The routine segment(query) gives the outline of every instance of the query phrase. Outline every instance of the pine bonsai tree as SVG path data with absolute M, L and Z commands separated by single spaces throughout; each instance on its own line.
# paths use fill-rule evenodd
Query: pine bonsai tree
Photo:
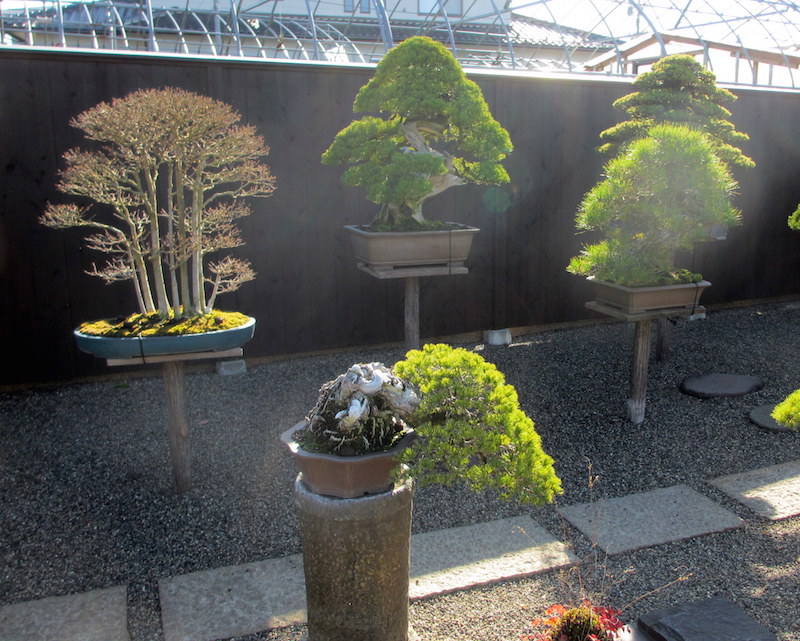
M 683 124 L 701 130 L 709 136 L 719 157 L 729 166 L 754 167 L 755 163 L 740 150 L 738 144 L 749 139 L 747 134 L 737 131 L 729 119 L 731 112 L 724 106 L 735 101 L 737 97 L 726 89 L 717 87 L 714 74 L 703 68 L 692 56 L 678 54 L 664 57 L 652 65 L 652 70 L 637 77 L 633 84 L 637 91 L 626 95 L 614 102 L 614 107 L 626 113 L 629 119 L 601 132 L 600 137 L 605 143 L 599 148 L 601 152 L 615 154 L 633 140 L 644 137 L 654 124 L 663 123 Z
M 777 404 L 771 413 L 772 418 L 780 425 L 787 427 L 793 430 L 800 428 L 800 390 L 796 390 L 788 396 L 781 402 Z
M 674 266 L 675 251 L 691 249 L 694 243 L 707 239 L 712 225 L 732 226 L 739 223 L 740 213 L 731 206 L 731 197 L 737 185 L 726 166 L 716 155 L 706 135 L 685 126 L 662 124 L 652 128 L 646 137 L 635 140 L 605 166 L 605 178 L 586 194 L 575 217 L 578 230 L 602 232 L 603 239 L 584 248 L 581 254 L 572 259 L 567 270 L 576 274 L 595 277 L 600 280 L 632 287 L 666 285 L 700 281 L 700 276 Z
M 255 276 L 248 262 L 229 256 L 206 265 L 208 255 L 244 244 L 234 221 L 251 213 L 243 198 L 269 196 L 276 186 L 268 166 L 260 162 L 269 150 L 253 127 L 237 125 L 241 117 L 225 103 L 179 89 L 138 90 L 122 98 L 99 104 L 77 116 L 71 123 L 98 144 L 89 151 L 74 149 L 65 152 L 66 168 L 57 187 L 63 192 L 95 201 L 98 211 L 73 204 L 50 204 L 40 221 L 51 228 L 86 227 L 97 231 L 86 239 L 89 247 L 110 255 L 107 263 L 88 272 L 110 282 L 129 280 L 134 284 L 140 313 L 157 315 L 162 319 L 198 316 L 211 311 L 218 294 L 234 290 Z
M 341 180 L 345 185 L 366 187 L 368 200 L 383 206 L 374 224 L 390 228 L 417 228 L 428 223 L 422 213 L 422 205 L 425 200 L 453 186 L 466 183 L 499 184 L 510 180 L 500 161 L 513 149 L 509 135 L 493 118 L 477 84 L 467 78 L 454 56 L 440 42 L 417 35 L 392 48 L 378 64 L 374 76 L 358 93 L 354 103 L 354 112 L 379 112 L 380 116 L 368 115 L 354 121 L 339 133 L 321 158 L 324 164 L 348 164 Z

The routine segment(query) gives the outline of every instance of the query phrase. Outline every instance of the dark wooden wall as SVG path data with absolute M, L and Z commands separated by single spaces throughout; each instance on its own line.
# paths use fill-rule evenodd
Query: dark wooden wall
M 107 286 L 83 272 L 102 257 L 82 248 L 80 231 L 53 231 L 36 223 L 47 202 L 65 200 L 54 188 L 63 151 L 83 143 L 79 132 L 68 125 L 70 119 L 89 107 L 139 88 L 177 86 L 228 102 L 265 136 L 271 148 L 269 161 L 279 185 L 273 197 L 253 202 L 254 214 L 241 222 L 247 244 L 238 253 L 252 260 L 258 279 L 219 300 L 220 308 L 241 310 L 258 318 L 256 336 L 246 347 L 247 356 L 263 356 L 403 340 L 403 282 L 375 280 L 356 268 L 342 225 L 369 222 L 376 208 L 358 190 L 339 185 L 340 169 L 321 165 L 318 157 L 350 118 L 353 95 L 372 73 L 367 68 L 238 61 L 216 61 L 16 49 L 0 51 L 0 172 L 0 293 L 2 300 L 0 331 L 6 349 L 0 384 L 59 379 L 106 371 L 103 363 L 77 351 L 69 333 L 80 321 L 133 311 L 133 297 L 128 283 Z M 585 282 L 563 270 L 582 242 L 574 233 L 573 216 L 582 195 L 599 178 L 603 160 L 594 151 L 600 131 L 618 120 L 611 101 L 631 90 L 628 83 L 568 76 L 552 78 L 506 74 L 475 74 L 495 116 L 509 131 L 516 149 L 506 162 L 513 182 L 501 188 L 459 187 L 429 202 L 427 216 L 473 224 L 483 229 L 474 243 L 468 276 L 429 278 L 422 282 L 421 329 L 422 337 L 571 320 L 590 316 L 582 304 L 591 297 Z M 745 89 L 733 109 L 736 126 L 753 137 L 745 149 L 759 164 L 755 170 L 739 173 L 745 225 L 730 232 L 728 241 L 704 244 L 690 257 L 696 269 L 715 284 L 703 298 L 709 303 L 800 293 L 800 235 L 787 231 L 785 220 L 800 200 L 800 93 Z

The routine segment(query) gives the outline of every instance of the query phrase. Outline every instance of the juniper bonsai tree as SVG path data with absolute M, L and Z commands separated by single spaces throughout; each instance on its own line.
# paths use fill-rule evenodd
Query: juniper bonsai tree
M 703 133 L 685 126 L 662 124 L 650 129 L 647 137 L 636 139 L 628 145 L 621 154 L 607 163 L 604 170 L 605 178 L 585 195 L 576 217 L 576 226 L 579 230 L 602 232 L 603 240 L 585 247 L 581 253 L 570 261 L 567 269 L 571 272 L 626 286 L 656 286 L 700 281 L 701 276 L 675 267 L 673 258 L 678 250 L 690 250 L 695 243 L 709 238 L 709 229 L 714 225 L 732 226 L 740 223 L 740 214 L 731 204 L 731 198 L 737 185 L 726 166 L 715 153 L 714 146 Z
M 410 420 L 420 436 L 402 456 L 401 461 L 409 466 L 411 474 L 420 485 L 464 483 L 475 491 L 494 489 L 504 498 L 535 504 L 550 502 L 561 490 L 561 484 L 553 466 L 553 459 L 543 451 L 541 439 L 532 421 L 520 407 L 515 387 L 506 383 L 502 373 L 476 353 L 442 344 L 427 344 L 420 350 L 411 350 L 393 369 L 395 374 L 412 385 L 419 395 L 419 405 Z
M 453 186 L 466 183 L 501 184 L 510 180 L 500 161 L 513 149 L 509 135 L 492 116 L 479 87 L 466 77 L 457 60 L 442 44 L 421 35 L 408 39 L 390 50 L 378 64 L 374 76 L 357 94 L 353 108 L 355 112 L 376 112 L 380 115 L 365 115 L 342 130 L 322 156 L 322 163 L 334 165 L 347 164 L 342 180 L 345 185 L 366 187 L 368 200 L 383 205 L 373 225 L 385 228 L 410 228 L 425 226 L 428 222 L 422 212 L 423 202 Z
M 665 123 L 683 124 L 700 130 L 707 134 L 720 158 L 731 167 L 754 167 L 755 163 L 737 146 L 750 138 L 747 134 L 737 131 L 729 119 L 732 113 L 724 106 L 734 102 L 737 98 L 733 93 L 717 86 L 714 74 L 704 68 L 690 55 L 677 54 L 664 57 L 652 65 L 652 70 L 638 76 L 633 84 L 637 91 L 626 95 L 614 102 L 614 107 L 626 113 L 629 119 L 601 132 L 600 136 L 604 143 L 599 149 L 605 153 L 615 154 L 632 141 L 644 137 L 654 124 Z
M 420 350 L 412 350 L 390 369 L 379 363 L 356 363 L 345 373 L 321 387 L 317 403 L 307 417 L 307 427 L 294 438 L 308 451 L 351 456 L 383 451 L 394 445 L 413 428 L 418 436 L 398 459 L 406 466 L 401 473 L 411 475 L 419 485 L 465 483 L 473 490 L 495 489 L 502 497 L 534 504 L 549 502 L 561 491 L 560 481 L 554 470 L 553 459 L 545 453 L 533 422 L 520 407 L 516 390 L 506 382 L 501 372 L 476 353 L 442 344 L 427 344 Z
M 89 140 L 99 143 L 90 150 L 71 149 L 64 154 L 67 166 L 60 174 L 59 191 L 94 201 L 96 207 L 73 204 L 50 204 L 40 221 L 51 228 L 86 227 L 97 231 L 86 239 L 89 247 L 109 255 L 107 263 L 88 272 L 109 282 L 132 280 L 141 314 L 156 314 L 162 319 L 198 316 L 211 311 L 218 294 L 234 290 L 255 276 L 248 262 L 229 255 L 207 264 L 208 255 L 244 244 L 234 221 L 251 213 L 244 198 L 270 196 L 276 185 L 268 166 L 260 162 L 269 150 L 253 127 L 239 125 L 240 115 L 224 103 L 180 89 L 139 90 L 109 103 L 103 102 L 77 116 L 70 124 L 82 130 Z

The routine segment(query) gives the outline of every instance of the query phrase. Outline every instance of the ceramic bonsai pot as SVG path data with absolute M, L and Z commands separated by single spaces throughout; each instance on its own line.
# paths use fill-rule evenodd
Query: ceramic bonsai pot
M 377 271 L 388 271 L 397 267 L 436 266 L 463 267 L 469 254 L 474 236 L 479 232 L 478 228 L 460 224 L 455 228 L 447 230 L 407 232 L 368 232 L 358 226 L 349 225 L 344 227 L 351 235 L 352 246 L 357 259 Z
M 386 451 L 354 456 L 343 456 L 310 452 L 302 449 L 294 439 L 294 433 L 306 427 L 306 421 L 302 420 L 281 435 L 281 441 L 287 445 L 302 476 L 303 481 L 311 491 L 319 494 L 341 498 L 353 498 L 386 492 L 393 486 L 392 472 L 398 464 L 395 457 L 408 447 L 416 437 L 416 433 L 412 430 L 408 433 L 395 445 Z
M 704 280 L 694 283 L 648 287 L 628 287 L 594 279 L 589 278 L 595 291 L 596 300 L 607 305 L 632 314 L 669 309 L 690 309 L 698 305 L 703 291 L 712 284 Z
M 76 329 L 74 335 L 79 349 L 100 358 L 109 359 L 116 359 L 197 352 L 220 351 L 241 347 L 253 337 L 256 321 L 251 316 L 245 324 L 234 328 L 210 332 L 169 336 L 115 337 L 96 336 L 83 333 Z

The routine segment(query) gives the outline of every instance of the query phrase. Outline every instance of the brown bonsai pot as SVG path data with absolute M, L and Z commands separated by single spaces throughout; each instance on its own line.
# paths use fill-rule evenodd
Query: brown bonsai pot
M 349 225 L 344 228 L 350 233 L 354 252 L 358 261 L 370 266 L 374 271 L 388 271 L 398 267 L 431 266 L 463 267 L 469 254 L 474 236 L 479 232 L 478 228 L 462 225 L 446 230 L 402 232 L 374 232 L 366 231 L 358 226 Z
M 670 309 L 691 309 L 699 305 L 700 298 L 704 289 L 710 286 L 710 282 L 703 280 L 696 283 L 647 287 L 630 287 L 597 280 L 591 277 L 587 279 L 592 283 L 597 301 L 631 314 Z
M 281 441 L 287 445 L 302 476 L 302 480 L 312 492 L 340 498 L 356 498 L 366 495 L 383 493 L 393 486 L 392 473 L 397 464 L 396 457 L 416 438 L 416 434 L 412 429 L 391 448 L 386 451 L 354 456 L 342 456 L 330 454 L 310 452 L 302 449 L 293 437 L 296 432 L 305 428 L 307 422 L 303 419 L 281 435 Z

